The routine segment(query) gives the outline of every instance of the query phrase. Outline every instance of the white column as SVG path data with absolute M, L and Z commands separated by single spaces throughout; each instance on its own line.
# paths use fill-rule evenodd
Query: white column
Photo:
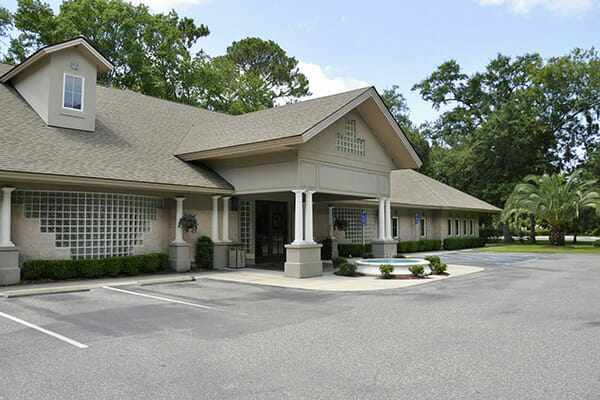
M 218 201 L 221 196 L 222 195 L 213 195 L 212 197 L 213 201 L 212 218 L 212 234 L 211 234 L 213 242 L 219 242 L 219 237 L 218 232 L 219 234 L 218 223 L 219 218 L 218 215 Z
M 183 237 L 182 234 L 182 229 L 178 227 L 179 222 L 183 215 L 183 202 L 185 199 L 185 197 L 177 196 L 179 197 L 175 197 L 176 203 L 176 210 L 175 233 L 175 238 L 174 243 L 184 243 Z
M 392 199 L 389 198 L 385 199 L 385 235 L 387 240 L 392 240 L 391 219 L 391 200 Z
M 304 190 L 292 190 L 295 194 L 295 234 L 294 241 L 291 243 L 297 245 L 303 243 L 303 220 L 302 203 Z
M 0 247 L 13 247 L 15 246 L 11 239 L 11 192 L 16 189 L 13 187 L 2 187 L 3 196 L 2 201 L 0 213 Z
M 222 231 L 222 241 L 227 242 L 231 242 L 230 238 L 229 237 L 229 201 L 231 197 L 232 196 L 227 196 L 223 197 L 223 208 Z
M 385 199 L 383 198 L 379 198 L 378 221 L 378 240 L 383 241 L 381 240 L 385 240 L 385 210 L 384 212 L 385 206 Z
M 305 242 L 311 244 L 317 244 L 314 240 L 313 233 L 313 206 L 312 195 L 316 192 L 308 190 L 306 193 L 305 216 Z
M 328 206 L 328 210 L 329 226 L 329 236 L 331 239 L 335 239 L 334 234 L 334 229 L 333 210 L 334 206 Z

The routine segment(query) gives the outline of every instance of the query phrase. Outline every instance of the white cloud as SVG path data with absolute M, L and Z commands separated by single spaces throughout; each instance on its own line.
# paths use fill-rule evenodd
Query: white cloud
M 506 6 L 513 12 L 519 14 L 528 14 L 533 10 L 541 7 L 551 12 L 556 15 L 565 16 L 580 16 L 593 9 L 597 0 L 476 0 L 480 4 L 486 6 L 492 5 L 497 6 Z
M 310 90 L 312 93 L 312 97 L 319 97 L 342 92 L 358 88 L 369 86 L 367 82 L 358 79 L 341 77 L 330 76 L 330 72 L 334 69 L 330 66 L 322 67 L 316 64 L 309 63 L 300 61 L 298 64 L 298 70 L 308 77 Z

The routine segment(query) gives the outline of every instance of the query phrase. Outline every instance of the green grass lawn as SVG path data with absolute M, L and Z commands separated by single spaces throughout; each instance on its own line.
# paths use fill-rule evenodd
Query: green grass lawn
M 521 243 L 505 244 L 502 242 L 489 244 L 484 248 L 475 248 L 474 251 L 486 251 L 509 252 L 547 253 L 596 253 L 600 254 L 600 247 L 594 247 L 592 243 L 583 243 L 573 244 L 570 242 L 566 242 L 566 248 L 562 249 L 556 248 L 544 248 L 549 245 L 549 241 L 538 241 L 538 244 L 519 244 Z

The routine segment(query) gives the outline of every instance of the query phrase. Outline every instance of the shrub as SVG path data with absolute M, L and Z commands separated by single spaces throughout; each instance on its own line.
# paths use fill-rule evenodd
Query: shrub
M 214 244 L 211 238 L 207 236 L 201 236 L 198 240 L 196 245 L 196 249 L 195 260 L 198 267 L 206 269 L 213 269 L 214 249 Z
M 338 252 L 339 256 L 348 258 L 351 257 L 363 257 L 365 253 L 372 252 L 372 246 L 369 244 L 364 245 L 362 244 L 338 244 Z
M 340 270 L 343 275 L 347 276 L 351 276 L 355 273 L 356 269 L 356 264 L 347 262 L 344 263 L 340 265 Z
M 379 267 L 379 269 L 384 279 L 389 279 L 391 276 L 392 271 L 393 273 L 394 267 L 394 266 L 390 264 L 381 264 Z
M 60 280 L 78 278 L 98 278 L 104 276 L 116 277 L 120 274 L 136 275 L 139 271 L 152 272 L 168 268 L 168 254 L 164 253 L 156 253 L 152 254 L 118 257 L 112 257 L 100 259 L 60 260 L 26 260 L 23 265 L 22 271 L 22 279 L 27 280 L 47 279 Z
M 432 264 L 431 267 L 433 271 L 437 274 L 441 274 L 445 272 L 447 268 L 447 264 L 443 263 L 439 263 L 435 264 Z
M 485 245 L 486 239 L 481 237 L 479 238 L 448 238 L 444 239 L 444 250 L 453 250 L 467 248 L 477 247 L 481 247 Z
M 419 251 L 419 242 L 417 241 L 411 241 L 407 242 L 407 248 L 406 252 L 415 252 Z
M 368 259 L 375 258 L 374 254 L 370 252 L 366 252 L 363 254 L 363 258 Z
M 336 257 L 332 259 L 332 262 L 335 269 L 340 268 L 341 265 L 347 262 L 347 259 L 343 257 Z
M 595 246 L 593 247 L 600 247 L 600 240 L 596 240 L 593 245 Z
M 404 255 L 400 254 L 396 254 L 392 257 L 395 258 L 406 258 Z
M 437 256 L 427 256 L 423 258 L 428 261 L 429 261 L 431 265 L 436 264 L 442 263 L 439 257 Z
M 326 238 L 322 240 L 321 245 L 322 243 L 321 252 L 321 259 L 324 260 L 328 260 L 332 259 L 332 242 L 331 238 Z
M 424 272 L 424 267 L 421 265 L 415 265 L 408 267 L 409 271 L 415 276 L 423 276 Z

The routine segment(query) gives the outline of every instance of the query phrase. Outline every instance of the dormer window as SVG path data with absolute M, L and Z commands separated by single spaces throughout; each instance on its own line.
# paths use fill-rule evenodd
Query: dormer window
M 64 73 L 63 96 L 63 108 L 68 109 L 82 111 L 83 109 L 83 88 L 84 78 L 82 77 Z

